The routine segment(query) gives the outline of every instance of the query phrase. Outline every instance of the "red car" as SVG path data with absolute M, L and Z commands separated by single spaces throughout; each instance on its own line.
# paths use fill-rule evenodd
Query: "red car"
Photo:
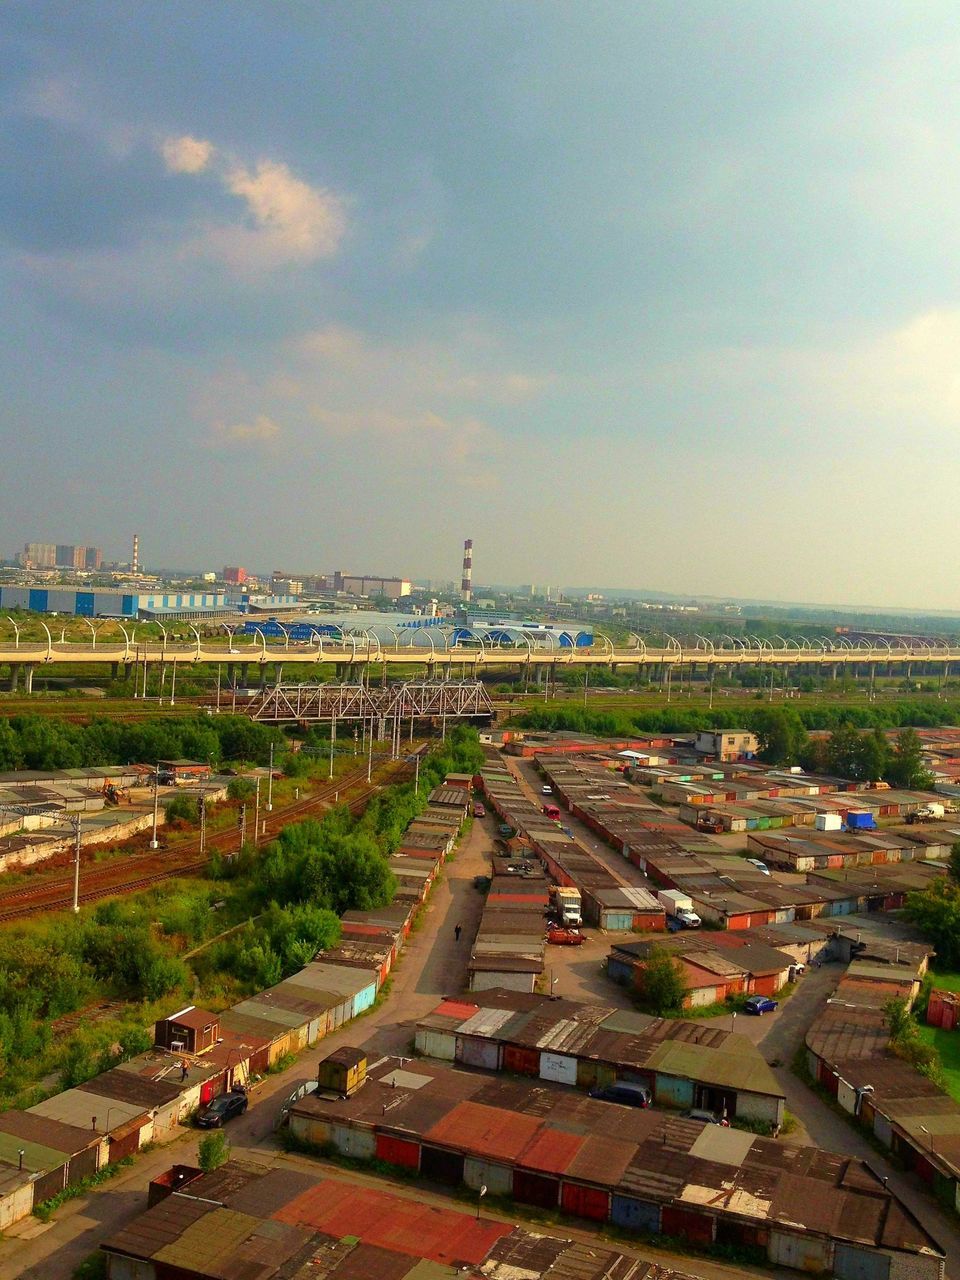
M 584 944 L 585 938 L 578 930 L 553 927 L 547 931 L 547 942 L 556 945 L 578 946 Z
M 476 803 L 473 807 L 473 818 L 484 818 L 486 815 L 486 811 L 485 806 L 481 803 Z

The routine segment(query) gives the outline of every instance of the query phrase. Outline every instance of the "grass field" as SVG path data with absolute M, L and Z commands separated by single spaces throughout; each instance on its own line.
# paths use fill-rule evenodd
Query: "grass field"
M 921 1040 L 925 1043 L 933 1045 L 939 1054 L 943 1069 L 944 1079 L 947 1091 L 954 1100 L 960 1103 L 960 1031 L 947 1031 L 927 1026 L 920 1026 L 919 1033 Z
M 951 972 L 941 973 L 931 969 L 930 974 L 933 988 L 944 990 L 956 993 L 960 993 L 960 974 Z

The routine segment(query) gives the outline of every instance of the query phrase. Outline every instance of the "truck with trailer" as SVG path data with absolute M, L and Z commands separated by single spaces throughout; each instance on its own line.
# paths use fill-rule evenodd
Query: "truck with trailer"
M 699 928 L 701 924 L 701 919 L 694 910 L 692 899 L 687 895 L 675 890 L 659 890 L 656 895 L 660 904 L 664 909 L 668 917 L 674 918 L 683 928 Z
M 555 885 L 551 891 L 552 900 L 562 926 L 580 926 L 582 922 L 582 907 L 580 890 L 574 887 Z

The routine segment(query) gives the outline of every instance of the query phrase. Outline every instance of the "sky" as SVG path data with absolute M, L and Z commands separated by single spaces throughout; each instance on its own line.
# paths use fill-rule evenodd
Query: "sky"
M 473 537 L 475 582 L 620 586 L 712 595 L 936 608 L 958 607 L 952 516 L 960 486 L 960 8 L 954 3 L 625 3 L 621 0 L 339 0 L 257 3 L 6 0 L 0 21 L 0 436 L 3 451 L 0 554 L 11 555 L 28 540 L 101 544 L 109 558 L 127 558 L 135 530 L 145 565 L 360 572 L 456 580 L 464 537 Z

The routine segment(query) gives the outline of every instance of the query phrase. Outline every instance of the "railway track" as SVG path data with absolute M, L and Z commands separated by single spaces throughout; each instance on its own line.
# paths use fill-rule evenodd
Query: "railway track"
M 200 857 L 199 840 L 180 846 L 175 853 L 155 853 L 81 873 L 81 889 L 77 899 L 83 904 L 142 890 L 169 879 L 202 873 L 209 865 L 211 854 L 235 851 L 238 835 L 233 827 L 207 837 L 204 855 Z M 254 842 L 259 846 L 275 838 L 286 824 L 308 815 L 323 805 L 329 805 L 342 792 L 352 814 L 358 815 L 382 786 L 404 781 L 413 771 L 406 760 L 392 763 L 392 767 L 378 769 L 372 782 L 368 783 L 366 767 L 352 772 L 306 797 L 264 816 Z M 73 872 L 68 876 L 36 886 L 25 886 L 0 895 L 0 924 L 70 907 L 73 899 Z

